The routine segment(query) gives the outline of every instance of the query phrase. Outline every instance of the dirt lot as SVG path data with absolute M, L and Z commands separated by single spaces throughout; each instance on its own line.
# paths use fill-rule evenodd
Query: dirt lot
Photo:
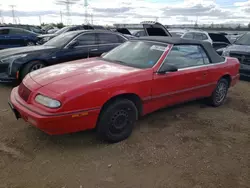
M 128 140 L 117 144 L 106 144 L 97 140 L 93 131 L 61 136 L 49 136 L 20 120 L 16 121 L 8 108 L 7 101 L 11 88 L 0 85 L 0 187 L 7 188 L 116 188 L 154 188 L 182 188 L 186 187 L 199 188 L 213 188 L 217 187 L 232 188 L 250 188 L 250 82 L 241 81 L 235 88 L 231 89 L 227 100 L 224 106 L 217 108 L 208 107 L 200 102 L 194 102 L 162 110 L 145 117 L 138 122 L 133 134 Z

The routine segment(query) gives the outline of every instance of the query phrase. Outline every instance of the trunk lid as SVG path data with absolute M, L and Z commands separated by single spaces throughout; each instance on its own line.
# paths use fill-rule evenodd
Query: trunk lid
M 147 36 L 167 36 L 171 37 L 171 35 L 166 27 L 158 22 L 150 21 L 145 21 L 140 23 L 142 24 L 142 25 Z

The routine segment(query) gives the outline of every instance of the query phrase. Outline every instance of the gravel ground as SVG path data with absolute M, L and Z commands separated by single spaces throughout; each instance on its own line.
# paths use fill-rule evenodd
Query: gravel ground
M 250 188 L 250 81 L 241 81 L 236 87 L 231 89 L 224 105 L 218 108 L 207 107 L 200 101 L 193 102 L 158 111 L 139 120 L 133 134 L 128 140 L 115 144 L 102 143 L 97 140 L 93 131 L 84 132 L 60 136 L 49 136 L 37 129 L 20 120 L 16 121 L 12 113 L 8 108 L 7 99 L 12 88 L 0 84 L 0 187 L 7 188 L 106 188 L 154 188 L 184 188 L 188 187 L 195 188 L 213 188 L 217 187 L 232 188 Z

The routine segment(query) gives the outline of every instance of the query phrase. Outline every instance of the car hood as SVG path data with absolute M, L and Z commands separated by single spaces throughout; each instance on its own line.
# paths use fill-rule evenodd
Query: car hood
M 54 37 L 58 35 L 54 33 L 50 33 L 52 34 L 46 34 L 38 35 L 39 38 L 52 37 Z
M 0 51 L 0 58 L 3 58 L 8 57 L 14 55 L 23 54 L 33 52 L 41 51 L 50 49 L 54 49 L 56 47 L 49 46 L 39 45 L 41 46 L 37 46 L 21 47 L 5 49 Z
M 250 53 L 250 46 L 248 45 L 240 45 L 234 44 L 229 46 L 225 49 L 228 51 L 232 52 L 236 52 L 237 54 L 237 52 L 242 53 Z
M 142 70 L 136 68 L 125 66 L 118 64 L 112 63 L 102 60 L 99 58 L 89 58 L 91 59 L 80 60 L 56 65 L 45 68 L 35 71 L 30 74 L 31 79 L 41 86 L 44 86 L 50 90 L 57 93 L 63 93 L 78 88 L 96 84 L 107 85 L 111 84 L 111 83 L 116 81 L 116 78 L 136 72 Z

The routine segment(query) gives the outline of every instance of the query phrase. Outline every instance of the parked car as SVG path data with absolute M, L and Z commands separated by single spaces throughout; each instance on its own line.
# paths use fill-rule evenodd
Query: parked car
M 230 34 L 226 35 L 226 36 L 231 43 L 233 43 L 244 34 L 233 33 L 235 34 Z
M 225 47 L 231 44 L 230 41 L 226 38 L 224 34 L 216 33 L 209 33 L 205 31 L 199 30 L 190 30 L 186 32 L 181 36 L 181 38 L 192 39 L 197 40 L 206 41 L 210 43 L 211 43 L 215 50 Z
M 150 21 L 144 21 L 140 23 L 142 25 L 143 29 L 143 30 L 140 31 L 142 35 L 142 32 L 144 36 L 166 36 L 171 37 L 171 35 L 167 28 L 163 25 L 158 22 Z M 140 35 L 136 36 L 136 34 L 132 34 L 127 28 L 117 28 L 112 31 L 114 31 L 119 32 L 123 34 L 135 36 L 136 37 L 140 37 L 138 36 Z
M 47 31 L 48 34 L 52 34 L 59 30 L 59 29 L 55 27 L 56 28 L 51 29 Z
M 76 26 L 71 26 L 63 27 L 63 28 L 59 30 L 54 33 L 50 34 L 45 34 L 37 36 L 39 37 L 38 45 L 39 44 L 43 44 L 48 41 L 57 36 L 64 33 L 71 31 L 84 30 L 85 28 L 84 26 L 80 25 Z
M 91 25 L 93 29 L 99 29 L 97 30 L 101 29 L 106 30 L 106 28 L 100 25 Z
M 218 48 L 217 53 L 223 55 L 221 56 L 233 57 L 237 58 L 240 62 L 240 75 L 245 77 L 249 77 L 250 79 L 250 32 L 247 32 L 247 33 L 243 35 L 239 38 L 231 45 L 227 46 L 229 47 L 219 49 Z
M 179 38 L 183 36 L 186 31 L 187 30 L 181 29 L 169 29 L 170 34 L 171 32 L 172 37 L 178 37 Z
M 118 28 L 110 30 L 114 32 L 119 32 L 119 33 L 128 35 L 132 35 L 130 31 L 126 28 Z
M 207 98 L 211 105 L 216 107 L 222 105 L 226 97 L 229 87 L 234 86 L 239 78 L 239 63 L 237 59 L 233 58 L 226 58 L 219 56 L 209 43 L 192 40 L 188 40 L 168 37 L 141 37 L 126 42 L 99 58 L 92 58 L 85 60 L 79 60 L 49 67 L 33 72 L 26 76 L 21 85 L 12 90 L 10 98 L 10 105 L 17 118 L 22 118 L 26 121 L 45 132 L 52 135 L 57 134 L 63 134 L 96 128 L 98 136 L 103 139 L 112 142 L 118 142 L 127 138 L 132 132 L 135 122 L 139 117 L 150 113 L 167 106 L 199 98 Z
M 166 27 L 166 26 L 163 25 L 158 22 L 150 21 L 145 21 L 141 22 L 141 23 L 144 29 L 146 36 L 164 36 L 169 37 L 173 36 L 171 34 Z
M 101 30 L 84 30 L 82 31 L 74 31 L 65 33 L 58 36 L 52 39 L 43 45 L 28 47 L 16 48 L 5 50 L 0 51 L 0 82 L 12 82 L 16 80 L 21 80 L 28 73 L 35 70 L 51 65 L 67 61 L 90 57 L 100 56 L 101 54 L 110 50 L 129 39 L 125 36 L 117 33 Z
M 18 28 L 26 30 L 39 34 L 43 34 L 45 33 L 40 27 L 32 25 L 28 25 L 16 24 L 8 24 L 0 26 L 1 27 L 11 27 Z
M 38 40 L 37 34 L 23 29 L 18 28 L 6 27 L 0 27 L 0 49 L 10 48 L 24 46 L 31 46 L 35 45 Z

